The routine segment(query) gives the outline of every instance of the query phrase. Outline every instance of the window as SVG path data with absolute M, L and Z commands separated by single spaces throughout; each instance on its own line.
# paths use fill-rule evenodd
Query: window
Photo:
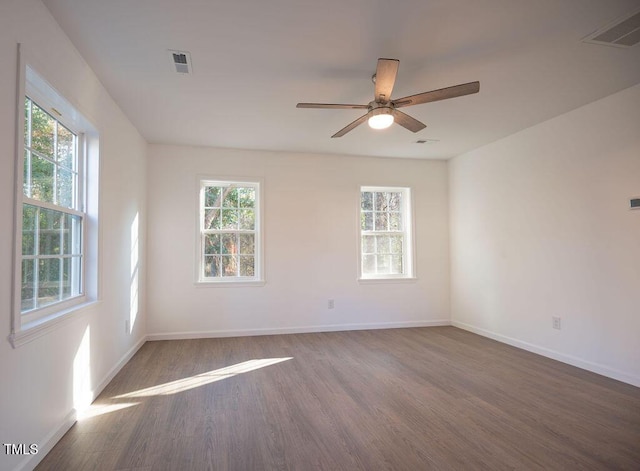
M 21 313 L 26 314 L 44 307 L 81 295 L 83 291 L 83 249 L 82 236 L 85 217 L 82 190 L 81 155 L 78 136 L 27 96 L 25 100 L 24 117 L 24 141 L 22 215 L 21 286 L 20 295 Z
M 360 279 L 371 279 L 411 278 L 413 274 L 412 243 L 410 200 L 410 188 L 361 187 L 360 222 Z
M 10 340 L 15 348 L 44 332 L 85 303 L 97 299 L 98 195 L 98 134 L 94 127 L 26 62 L 23 51 L 19 51 L 20 65 L 18 120 L 18 141 L 16 187 L 14 291 L 14 302 Z
M 198 282 L 258 282 L 262 280 L 260 212 L 260 184 L 256 182 L 247 182 L 212 180 L 201 180 L 199 198 L 199 255 Z

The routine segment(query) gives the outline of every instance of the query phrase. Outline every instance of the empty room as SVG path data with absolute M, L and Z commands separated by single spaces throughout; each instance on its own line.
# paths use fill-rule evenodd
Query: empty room
M 66 470 L 639 470 L 640 461 L 640 5 L 637 0 L 346 0 L 261 2 L 257 0 L 0 0 L 0 471 Z

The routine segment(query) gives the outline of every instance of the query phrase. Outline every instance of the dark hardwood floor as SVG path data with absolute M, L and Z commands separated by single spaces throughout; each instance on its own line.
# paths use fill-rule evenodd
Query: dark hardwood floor
M 89 417 L 79 420 L 38 466 L 38 470 L 397 470 L 640 470 L 640 389 L 499 343 L 453 327 L 418 328 L 255 337 L 147 342 L 95 401 Z

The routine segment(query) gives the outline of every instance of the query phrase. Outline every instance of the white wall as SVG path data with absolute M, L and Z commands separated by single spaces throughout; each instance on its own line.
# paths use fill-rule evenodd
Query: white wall
M 154 145 L 149 150 L 148 171 L 149 239 L 148 250 L 148 330 L 151 338 L 244 334 L 421 325 L 449 322 L 449 300 L 447 178 L 446 162 L 279 153 Z M 264 179 L 264 204 L 266 285 L 262 287 L 195 287 L 194 282 L 198 175 L 259 177 Z M 413 192 L 417 249 L 417 281 L 406 283 L 358 284 L 357 276 L 359 185 L 410 186 Z M 328 310 L 327 299 L 335 299 L 335 309 Z
M 627 210 L 629 196 L 640 196 L 640 85 L 457 158 L 448 163 L 435 161 L 385 159 L 166 146 L 147 147 L 39 0 L 3 0 L 0 5 L 0 251 L 0 443 L 38 443 L 43 455 L 51 439 L 64 430 L 74 406 L 73 387 L 84 380 L 89 391 L 97 391 L 149 334 L 158 337 L 244 334 L 438 324 L 450 321 L 450 310 L 455 324 L 640 386 L 640 350 L 636 335 L 640 330 L 640 211 Z M 14 350 L 9 343 L 12 278 L 16 82 L 17 42 L 26 45 L 39 71 L 99 129 L 101 149 L 100 213 L 101 227 L 100 302 L 50 333 Z M 194 286 L 197 174 L 255 176 L 265 179 L 266 286 L 247 288 L 203 288 Z M 409 283 L 360 284 L 356 281 L 358 189 L 360 185 L 412 186 L 416 214 L 417 281 Z M 125 321 L 130 315 L 131 285 L 131 225 L 138 213 L 140 220 L 140 312 L 132 333 L 125 332 Z M 7 456 L 0 449 L 0 470 L 33 466 L 28 457 Z M 74 363 L 86 338 L 89 342 L 87 379 Z M 148 276 L 145 282 L 145 195 L 148 199 Z M 562 316 L 562 331 L 551 329 L 551 315 Z M 329 298 L 335 299 L 335 310 L 326 309 Z M 451 204 L 451 236 L 449 240 L 449 200 Z
M 453 324 L 640 386 L 640 211 L 629 211 L 629 197 L 640 197 L 640 89 L 638 85 L 451 160 L 450 165 L 452 318 Z M 552 316 L 561 316 L 561 330 L 552 329 Z
M 0 145 L 0 344 L 0 443 L 40 444 L 40 458 L 44 455 L 48 439 L 63 431 L 74 406 L 73 387 L 79 385 L 91 392 L 99 388 L 102 384 L 144 337 L 144 303 L 140 308 L 137 322 L 131 334 L 125 332 L 125 319 L 130 317 L 131 225 L 136 213 L 140 213 L 140 230 L 144 241 L 146 144 L 116 105 L 42 4 L 36 0 L 3 0 L 0 4 Z M 14 186 L 14 160 L 15 156 L 17 49 L 18 41 L 26 47 L 38 71 L 69 101 L 93 123 L 100 133 L 101 179 L 100 184 L 101 264 L 100 269 L 101 301 L 46 335 L 15 349 L 9 344 L 12 277 Z M 0 469 L 31 468 L 35 461 L 26 456 L 7 456 L 2 448 L 0 452 Z M 88 338 L 88 362 L 80 368 L 74 365 L 83 338 Z M 144 256 L 144 244 L 139 255 Z M 140 280 L 144 287 L 144 272 Z M 139 298 L 144 301 L 144 291 Z

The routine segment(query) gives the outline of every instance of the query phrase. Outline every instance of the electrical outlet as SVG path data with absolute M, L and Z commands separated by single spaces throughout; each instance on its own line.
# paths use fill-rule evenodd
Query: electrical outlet
M 334 301 L 333 299 L 329 299 L 328 302 L 328 309 L 334 309 L 335 305 Z
M 552 317 L 552 327 L 555 329 L 560 330 L 561 328 L 561 318 L 559 317 Z

